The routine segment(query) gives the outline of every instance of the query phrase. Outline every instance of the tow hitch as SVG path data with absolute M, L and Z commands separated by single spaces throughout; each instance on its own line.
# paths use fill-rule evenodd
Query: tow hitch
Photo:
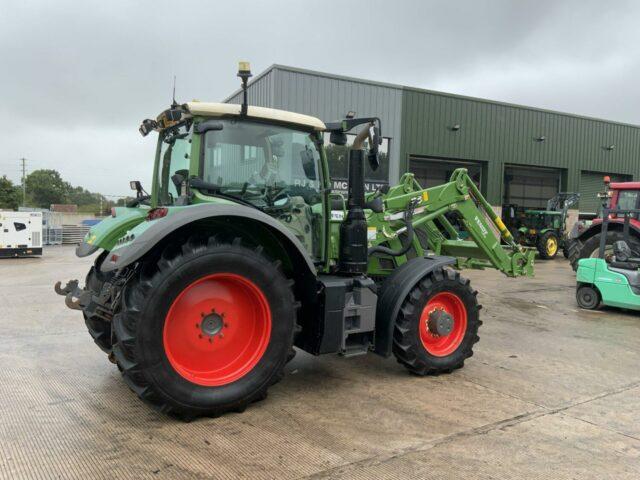
M 78 280 L 69 280 L 63 289 L 61 287 L 61 283 L 59 280 L 54 287 L 56 293 L 65 297 L 65 303 L 69 309 L 82 310 L 91 302 L 91 292 L 80 288 L 79 289 Z

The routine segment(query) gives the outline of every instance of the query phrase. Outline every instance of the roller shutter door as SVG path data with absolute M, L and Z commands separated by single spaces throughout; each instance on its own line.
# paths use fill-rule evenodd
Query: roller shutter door
M 428 188 L 448 182 L 454 170 L 458 168 L 467 168 L 469 175 L 479 188 L 481 184 L 481 179 L 482 167 L 480 163 L 450 160 L 437 159 L 426 157 L 410 157 L 410 162 L 409 171 L 414 174 L 416 179 L 423 188 Z
M 597 213 L 601 204 L 601 199 L 596 195 L 604 190 L 603 177 L 608 174 L 613 182 L 624 182 L 633 180 L 630 175 L 614 174 L 609 174 L 598 172 L 582 171 L 580 181 L 580 192 L 581 196 L 579 206 L 580 211 L 584 213 Z
M 561 172 L 557 169 L 505 166 L 504 171 L 504 204 L 513 204 L 526 209 L 545 209 L 548 200 L 558 193 L 560 186 Z

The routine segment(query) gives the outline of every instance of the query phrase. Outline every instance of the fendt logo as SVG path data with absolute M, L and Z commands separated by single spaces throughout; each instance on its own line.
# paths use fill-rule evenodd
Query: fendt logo
M 484 237 L 485 237 L 488 235 L 488 231 L 487 230 L 478 216 L 476 214 L 475 218 L 474 218 L 477 225 L 481 231 Z

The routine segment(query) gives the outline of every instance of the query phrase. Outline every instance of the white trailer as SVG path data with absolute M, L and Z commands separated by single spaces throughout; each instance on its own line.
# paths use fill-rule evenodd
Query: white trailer
M 42 212 L 16 212 L 0 211 L 0 257 L 14 257 L 42 255 Z

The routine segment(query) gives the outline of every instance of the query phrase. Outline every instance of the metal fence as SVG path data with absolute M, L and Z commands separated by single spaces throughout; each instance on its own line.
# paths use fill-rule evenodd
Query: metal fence
M 86 234 L 90 227 L 86 225 L 63 225 L 63 212 L 53 212 L 46 209 L 27 207 L 19 207 L 19 211 L 24 212 L 41 212 L 43 221 L 42 238 L 42 245 L 76 244 L 81 242 Z

